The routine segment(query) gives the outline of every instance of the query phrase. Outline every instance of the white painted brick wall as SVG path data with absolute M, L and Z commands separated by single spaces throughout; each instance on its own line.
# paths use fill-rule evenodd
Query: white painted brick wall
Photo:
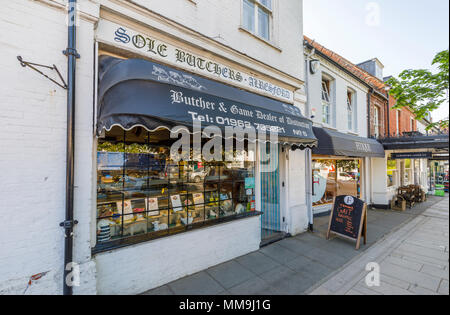
M 288 211 L 289 215 L 289 231 L 293 236 L 304 232 L 307 230 L 309 221 L 306 203 L 306 185 L 305 181 L 306 175 L 306 155 L 305 151 L 295 150 L 297 151 L 290 151 L 289 156 L 289 165 L 288 176 L 289 180 L 287 185 L 289 197 L 288 198 L 289 207 Z
M 25 60 L 48 65 L 56 65 L 66 78 L 67 58 L 61 53 L 67 46 L 67 30 L 64 11 L 37 1 L 23 0 L 8 1 L 1 0 L 0 21 L 0 123 L 0 252 L 0 294 L 22 294 L 30 276 L 44 272 L 50 272 L 30 287 L 26 294 L 62 294 L 63 244 L 63 231 L 58 224 L 64 220 L 65 198 L 66 105 L 66 91 L 28 68 L 22 68 L 15 57 L 20 54 Z M 83 282 L 86 292 L 95 293 L 95 278 L 92 273 L 93 267 L 89 264 L 90 254 L 89 250 L 90 234 L 85 232 L 83 227 L 90 225 L 92 164 L 92 124 L 93 24 L 82 20 L 79 29 L 79 51 L 82 56 L 78 63 L 77 96 L 76 178 L 75 209 L 78 218 L 82 224 L 77 230 L 75 261 L 82 264 L 83 273 L 90 274 Z M 44 70 L 53 77 L 57 77 L 56 73 Z
M 303 0 L 273 0 L 273 31 L 275 46 L 281 48 L 281 52 L 249 34 L 238 29 L 242 24 L 241 18 L 242 14 L 242 0 L 199 0 L 194 4 L 188 0 L 170 0 L 170 6 L 166 1 L 154 0 L 132 0 L 132 2 L 167 17 L 204 35 L 213 38 L 217 38 L 222 43 L 293 76 L 297 78 L 303 78 L 304 65 L 303 60 L 303 24 L 302 20 Z
M 134 246 L 128 247 L 108 253 L 99 254 L 95 256 L 98 272 L 98 294 L 138 294 L 180 278 L 190 275 L 210 267 L 254 251 L 259 250 L 260 238 L 260 217 L 250 218 L 173 236 Z

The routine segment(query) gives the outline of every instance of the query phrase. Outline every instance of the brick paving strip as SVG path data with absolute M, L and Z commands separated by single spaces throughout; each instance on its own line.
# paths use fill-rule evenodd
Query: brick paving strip
M 328 216 L 315 219 L 315 232 L 298 235 L 264 247 L 257 251 L 167 284 L 144 293 L 146 295 L 297 295 L 314 291 L 315 294 L 337 294 L 341 292 L 359 294 L 369 293 L 374 294 L 381 293 L 361 285 L 361 281 L 365 276 L 364 269 L 367 261 L 381 261 L 391 273 L 382 276 L 383 288 L 388 284 L 399 293 L 425 293 L 436 289 L 442 292 L 448 292 L 448 256 L 448 198 L 430 197 L 428 201 L 404 212 L 399 212 L 388 210 L 370 209 L 368 217 L 368 244 L 361 247 L 360 251 L 355 251 L 355 243 L 338 238 L 327 241 L 325 235 L 328 225 Z M 398 276 L 390 276 L 406 264 L 413 272 L 426 274 L 437 270 L 444 274 L 439 284 L 435 278 L 416 287 Z M 446 243 L 443 245 L 439 230 L 446 226 Z M 396 253 L 390 253 L 405 241 L 400 235 L 408 235 L 409 239 Z M 416 257 L 411 255 L 419 246 L 422 256 Z M 442 259 L 440 247 L 445 246 L 446 259 Z M 441 211 L 447 214 L 446 220 L 432 220 L 442 216 Z M 377 260 L 384 252 L 389 259 Z M 353 281 L 359 285 L 357 288 L 349 283 Z M 379 242 L 387 244 L 382 247 Z M 330 276 L 335 280 L 329 282 Z M 442 221 L 441 226 L 437 223 Z
M 449 295 L 449 201 L 448 197 L 436 204 L 435 204 L 423 213 L 407 223 L 387 237 L 378 242 L 325 280 L 309 289 L 307 293 L 314 295 L 437 295 Z M 367 264 L 375 261 L 380 267 L 381 281 L 380 286 L 369 287 L 364 280 L 369 272 L 365 270 Z

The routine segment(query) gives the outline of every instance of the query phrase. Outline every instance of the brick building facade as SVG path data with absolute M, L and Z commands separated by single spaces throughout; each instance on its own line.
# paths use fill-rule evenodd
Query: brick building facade
M 389 116 L 386 123 L 386 132 L 388 136 L 394 136 L 401 135 L 405 132 L 409 132 L 418 131 L 417 121 L 413 112 L 409 108 L 405 107 L 398 109 L 394 109 L 396 102 L 395 98 L 389 95 Z
M 386 95 L 379 92 L 375 93 L 372 93 L 369 97 L 370 114 L 369 119 L 369 137 L 377 138 L 386 136 L 387 120 L 387 103 L 388 103 Z

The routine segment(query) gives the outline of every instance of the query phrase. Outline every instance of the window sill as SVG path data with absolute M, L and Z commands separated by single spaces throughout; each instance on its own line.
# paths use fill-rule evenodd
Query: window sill
M 133 245 L 164 238 L 189 232 L 194 230 L 198 230 L 210 227 L 213 227 L 222 224 L 244 219 L 259 216 L 264 213 L 257 211 L 252 212 L 247 212 L 242 214 L 225 217 L 185 227 L 183 230 L 177 232 L 168 230 L 162 231 L 159 233 L 145 234 L 134 236 L 129 237 L 108 242 L 104 244 L 98 245 L 92 249 L 92 255 L 93 255 L 118 249 Z
M 281 54 L 282 50 L 279 46 L 278 46 L 272 42 L 267 40 L 262 37 L 259 36 L 255 34 L 241 26 L 240 25 L 239 30 L 246 33 L 259 40 L 263 42 L 274 49 L 280 52 Z
M 338 129 L 326 123 L 322 123 L 322 127 L 330 130 L 337 131 L 338 131 Z

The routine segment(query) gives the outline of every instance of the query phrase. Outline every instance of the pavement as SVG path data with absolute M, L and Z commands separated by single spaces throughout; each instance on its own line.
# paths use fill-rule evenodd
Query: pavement
M 449 197 L 434 205 L 390 235 L 375 244 L 356 259 L 323 282 L 308 291 L 312 295 L 449 295 Z M 374 278 L 372 266 L 366 267 L 370 263 L 376 263 L 379 270 L 379 283 L 370 283 Z M 366 284 L 366 278 L 370 280 Z
M 288 238 L 276 243 L 264 247 L 257 251 L 149 291 L 142 294 L 149 295 L 290 295 L 313 294 L 381 294 L 385 288 L 387 294 L 397 291 L 400 294 L 448 293 L 448 198 L 436 197 L 431 196 L 428 201 L 404 212 L 399 212 L 390 210 L 368 209 L 368 245 L 362 245 L 359 251 L 355 251 L 355 243 L 336 237 L 327 241 L 325 235 L 328 225 L 328 216 L 315 219 L 315 231 Z M 381 262 L 381 286 L 376 288 L 365 288 L 361 281 L 365 281 L 367 260 Z M 410 237 L 407 242 L 404 237 Z

